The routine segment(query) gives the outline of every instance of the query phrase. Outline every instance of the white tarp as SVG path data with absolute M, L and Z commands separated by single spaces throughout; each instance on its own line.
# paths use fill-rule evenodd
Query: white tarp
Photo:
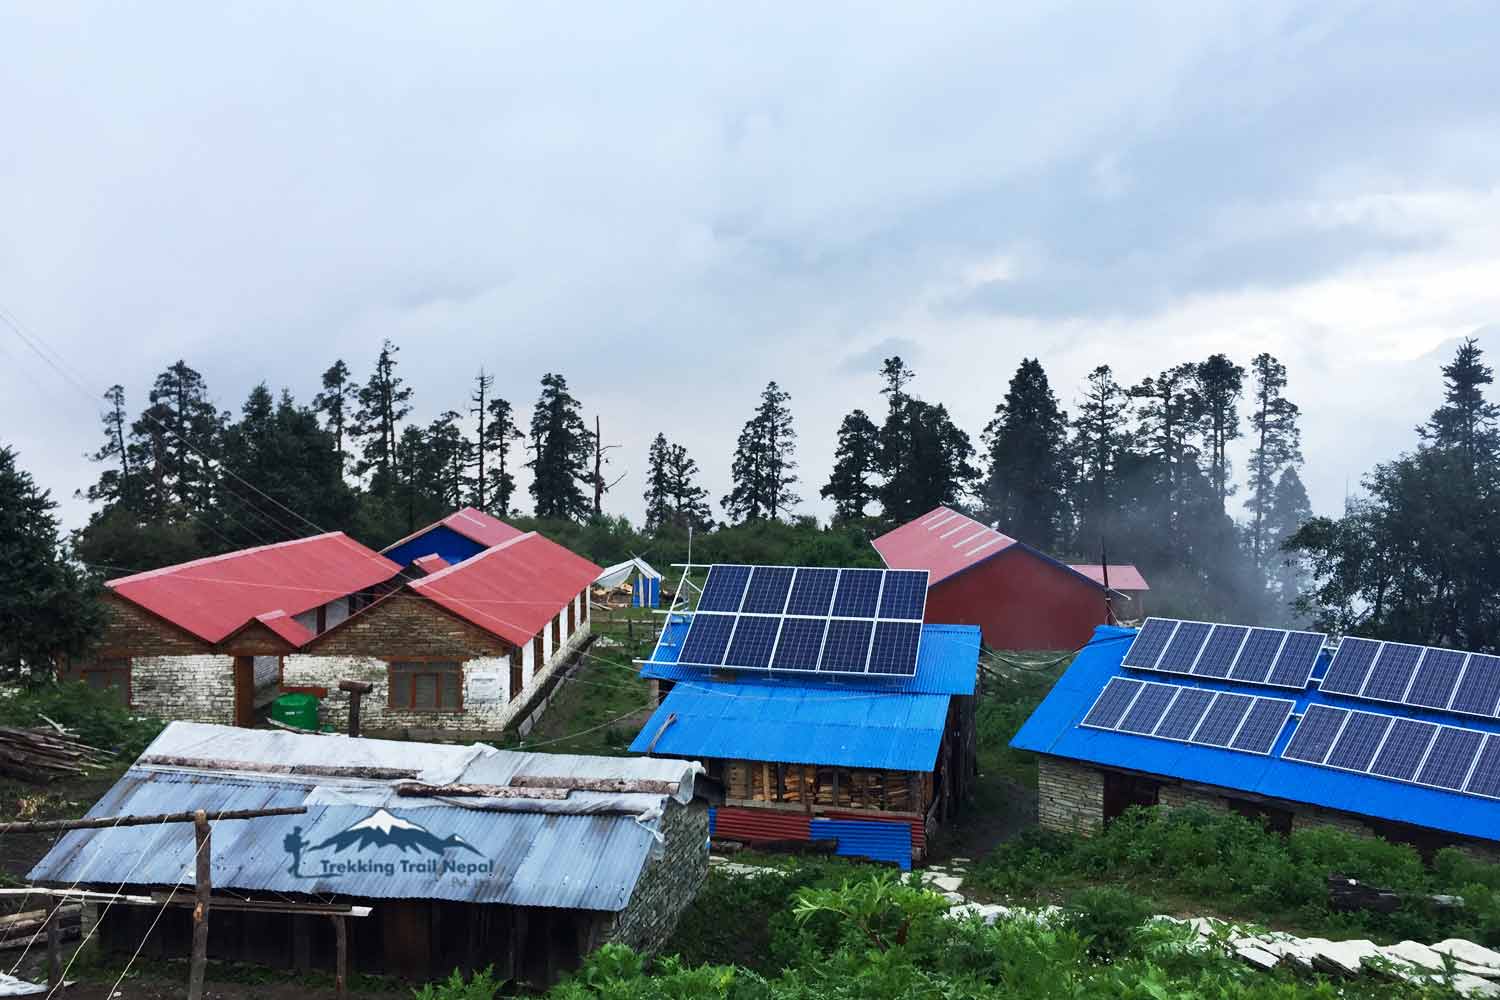
M 637 573 L 651 579 L 660 579 L 662 575 L 642 559 L 634 558 L 606 568 L 594 582 L 595 586 L 610 590 L 632 581 Z

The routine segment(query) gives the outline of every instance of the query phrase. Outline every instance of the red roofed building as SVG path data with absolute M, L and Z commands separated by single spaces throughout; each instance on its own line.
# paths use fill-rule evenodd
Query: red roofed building
M 96 658 L 70 665 L 64 675 L 120 690 L 131 707 L 157 717 L 250 725 L 257 707 L 275 696 L 283 657 L 346 617 L 384 589 L 393 586 L 401 566 L 337 532 L 219 555 L 108 581 L 103 599 L 105 626 Z
M 932 623 L 980 625 L 985 645 L 992 649 L 1018 650 L 1033 649 L 1059 650 L 1076 649 L 1088 641 L 1094 626 L 1107 621 L 1104 585 L 1087 574 L 947 507 L 940 507 L 875 539 L 873 544 L 889 568 L 926 569 L 930 575 L 925 621 Z M 1110 567 L 1112 589 L 1118 589 L 1115 566 Z
M 466 507 L 393 543 L 382 550 L 382 554 L 405 567 L 427 556 L 436 555 L 448 563 L 455 564 L 470 558 L 491 547 L 523 535 L 520 530 L 476 508 Z
M 340 679 L 368 680 L 375 688 L 361 703 L 362 729 L 375 733 L 421 738 L 431 735 L 492 735 L 510 726 L 527 732 L 560 671 L 590 635 L 588 592 L 601 567 L 534 532 L 522 533 L 443 569 L 424 559 L 433 569 L 312 640 L 285 661 L 284 685 L 335 689 Z M 325 702 L 326 720 L 342 726 L 345 701 L 335 698 Z

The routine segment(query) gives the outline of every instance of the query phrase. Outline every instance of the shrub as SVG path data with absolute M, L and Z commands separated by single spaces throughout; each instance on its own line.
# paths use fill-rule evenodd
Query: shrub
M 459 970 L 455 969 L 446 980 L 436 983 L 429 983 L 418 989 L 411 990 L 415 1000 L 493 1000 L 503 984 L 502 980 L 495 979 L 492 966 L 474 973 L 467 981 Z
M 1104 887 L 1083 889 L 1071 896 L 1063 924 L 1085 941 L 1089 955 L 1099 959 L 1111 959 L 1125 955 L 1130 949 L 1142 926 L 1152 915 L 1152 907 L 1146 900 L 1120 889 Z
M 44 716 L 77 733 L 80 740 L 96 748 L 114 751 L 129 759 L 138 756 L 163 728 L 162 720 L 133 716 L 111 692 L 94 690 L 84 683 L 74 681 L 41 685 L 15 691 L 7 697 L 0 697 L 0 725 L 31 727 L 45 725 Z

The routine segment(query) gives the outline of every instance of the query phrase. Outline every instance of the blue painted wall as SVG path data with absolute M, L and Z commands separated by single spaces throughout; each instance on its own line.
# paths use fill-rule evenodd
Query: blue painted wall
M 484 547 L 443 525 L 438 525 L 419 536 L 408 541 L 384 554 L 390 559 L 404 567 L 410 565 L 416 558 L 435 553 L 451 564 L 461 562 L 483 551 Z

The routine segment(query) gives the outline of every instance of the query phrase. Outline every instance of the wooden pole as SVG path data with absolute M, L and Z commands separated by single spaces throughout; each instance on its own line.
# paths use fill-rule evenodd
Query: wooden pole
M 195 889 L 196 900 L 193 912 L 192 954 L 190 967 L 189 1000 L 202 1000 L 208 936 L 208 918 L 211 890 L 211 832 L 205 811 L 197 810 L 194 816 L 194 828 L 196 848 Z
M 11 832 L 42 832 L 152 825 L 170 822 L 196 822 L 197 816 L 202 814 L 202 809 L 194 812 L 160 814 L 145 816 L 106 817 L 90 819 L 0 823 L 0 834 Z M 306 806 L 224 811 L 215 815 L 215 820 L 251 819 L 268 816 L 304 814 L 307 810 Z
M 344 1000 L 347 995 L 347 921 L 343 915 L 330 916 L 334 926 L 336 941 L 336 989 L 338 1000 Z
M 361 700 L 363 695 L 372 691 L 373 683 L 345 679 L 340 681 L 338 686 L 340 690 L 350 694 L 348 733 L 349 737 L 358 737 L 360 733 L 360 718 Z
M 60 958 L 61 930 L 60 912 L 64 901 L 60 900 L 48 913 L 46 920 L 48 979 L 49 991 L 58 990 L 61 978 L 61 962 Z

